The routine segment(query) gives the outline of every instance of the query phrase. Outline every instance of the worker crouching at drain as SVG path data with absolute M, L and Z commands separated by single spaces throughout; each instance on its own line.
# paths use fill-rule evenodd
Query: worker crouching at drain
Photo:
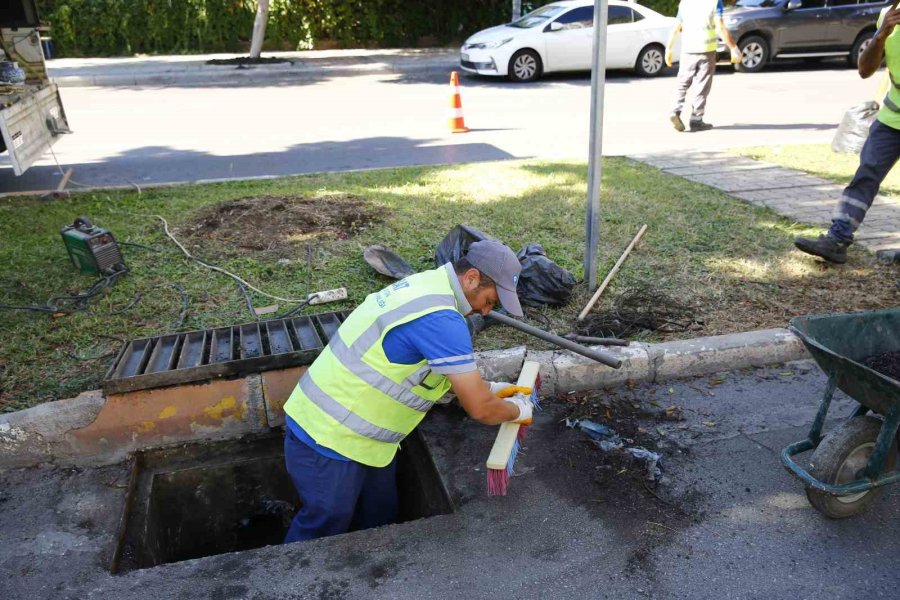
M 468 416 L 488 426 L 508 421 L 528 423 L 531 419 L 532 404 L 514 394 L 532 392 L 507 383 L 485 383 L 476 367 L 470 334 L 464 316 L 476 312 L 485 315 L 499 303 L 512 315 L 523 316 L 516 289 L 521 267 L 513 251 L 497 241 L 479 241 L 470 246 L 467 255 L 457 262 L 410 276 L 370 296 L 347 318 L 329 344 L 301 378 L 284 407 L 286 415 L 285 462 L 302 504 L 286 535 L 285 543 L 323 537 L 395 522 L 397 517 L 396 453 L 404 437 L 413 431 L 429 410 L 452 389 Z

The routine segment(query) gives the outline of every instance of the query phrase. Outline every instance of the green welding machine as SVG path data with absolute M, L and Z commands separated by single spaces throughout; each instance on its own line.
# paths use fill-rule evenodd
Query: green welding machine
M 74 265 L 84 274 L 106 275 L 127 270 L 119 248 L 110 230 L 94 226 L 86 217 L 80 217 L 75 219 L 73 224 L 62 228 L 61 235 Z

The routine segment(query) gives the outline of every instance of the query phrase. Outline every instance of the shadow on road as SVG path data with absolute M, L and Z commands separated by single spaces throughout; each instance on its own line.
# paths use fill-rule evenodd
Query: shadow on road
M 430 145 L 445 140 L 396 137 L 372 137 L 345 141 L 298 144 L 282 151 L 220 156 L 193 150 L 183 150 L 165 146 L 147 146 L 112 155 L 98 162 L 63 165 L 74 168 L 70 190 L 79 184 L 92 187 L 107 186 L 149 185 L 172 182 L 191 182 L 201 180 L 288 176 L 308 173 L 499 160 L 518 158 L 488 143 L 466 143 L 451 145 Z M 56 164 L 31 167 L 22 177 L 15 177 L 9 164 L 0 166 L 0 193 L 39 191 L 55 189 L 61 175 Z

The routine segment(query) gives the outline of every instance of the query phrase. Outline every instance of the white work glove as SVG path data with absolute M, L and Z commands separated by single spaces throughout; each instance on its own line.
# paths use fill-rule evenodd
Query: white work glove
M 511 422 L 513 422 L 521 425 L 530 425 L 532 421 L 533 405 L 530 399 L 530 390 L 529 392 L 529 396 L 518 394 L 505 398 L 505 401 L 515 405 L 519 410 L 519 416 Z
M 742 61 L 742 53 L 740 49 L 736 46 L 730 49 L 730 60 L 732 64 L 740 64 Z
M 515 405 L 519 408 L 519 417 L 512 422 L 522 424 L 531 424 L 532 420 L 533 404 L 530 399 L 532 388 L 518 385 L 506 382 L 488 382 L 489 384 L 491 393 Z

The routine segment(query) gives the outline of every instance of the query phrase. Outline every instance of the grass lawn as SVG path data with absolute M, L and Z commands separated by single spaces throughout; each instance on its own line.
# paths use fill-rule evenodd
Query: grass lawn
M 3 310 L 0 333 L 0 410 L 15 410 L 97 387 L 122 340 L 171 332 L 181 312 L 181 296 L 170 284 L 182 285 L 191 302 L 180 331 L 246 322 L 252 319 L 236 283 L 184 258 L 164 234 L 156 213 L 168 219 L 176 236 L 195 254 L 234 272 L 274 295 L 299 298 L 312 291 L 346 286 L 351 299 L 307 312 L 349 308 L 388 283 L 362 262 L 362 248 L 374 243 L 387 244 L 421 271 L 431 267 L 434 248 L 452 226 L 465 222 L 501 239 L 517 250 L 530 241 L 543 244 L 551 258 L 582 279 L 586 165 L 574 162 L 514 161 L 443 167 L 421 167 L 128 192 L 82 193 L 62 202 L 19 197 L 0 201 L 0 305 L 36 305 L 52 296 L 85 290 L 94 280 L 73 270 L 58 231 L 81 215 L 113 231 L 119 241 L 148 245 L 158 251 L 122 246 L 130 272 L 92 302 L 88 310 L 57 317 L 35 312 Z M 612 301 L 628 287 L 653 284 L 675 299 L 695 305 L 697 323 L 690 331 L 665 335 L 647 333 L 645 339 L 692 337 L 785 325 L 790 317 L 811 312 L 864 309 L 897 305 L 896 268 L 876 266 L 869 253 L 853 248 L 848 265 L 836 269 L 793 250 L 792 237 L 817 231 L 735 200 L 715 190 L 622 158 L 604 161 L 600 275 L 606 274 L 643 222 L 650 227 L 595 310 L 608 310 Z M 561 309 L 529 309 L 530 321 L 561 334 L 572 330 L 574 319 L 590 295 L 580 283 L 571 304 Z M 478 350 L 537 342 L 504 327 L 491 327 L 475 339 Z M 262 307 L 274 301 L 252 294 L 253 305 Z M 140 292 L 144 295 L 136 305 L 123 311 Z M 282 312 L 291 305 L 279 301 Z
M 820 144 L 807 144 L 805 145 L 790 145 L 744 148 L 736 151 L 740 155 L 794 169 L 829 180 L 841 185 L 848 185 L 860 164 L 858 155 L 832 152 L 830 145 Z M 886 178 L 879 192 L 885 196 L 900 200 L 900 169 L 893 169 Z

